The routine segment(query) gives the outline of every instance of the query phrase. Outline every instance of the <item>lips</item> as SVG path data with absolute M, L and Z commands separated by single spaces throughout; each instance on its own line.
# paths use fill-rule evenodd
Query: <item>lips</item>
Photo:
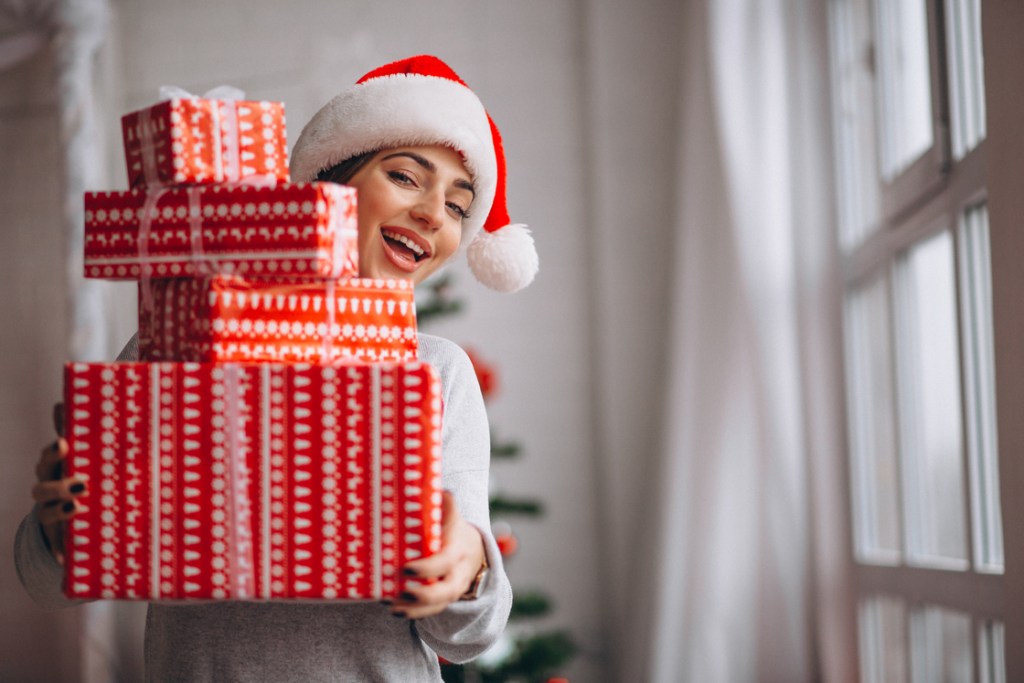
M 381 227 L 381 233 L 383 240 L 384 252 L 387 257 L 397 268 L 410 273 L 416 270 L 420 262 L 430 257 L 432 253 L 430 245 L 419 235 L 409 230 L 392 226 Z

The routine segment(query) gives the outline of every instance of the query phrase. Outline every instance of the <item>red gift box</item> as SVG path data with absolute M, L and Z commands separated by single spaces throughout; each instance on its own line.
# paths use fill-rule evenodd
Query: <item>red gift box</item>
M 439 551 L 441 528 L 440 457 L 441 399 L 439 379 L 431 366 L 419 363 L 316 366 L 296 364 L 70 363 L 65 366 L 66 435 L 69 441 L 68 473 L 88 480 L 88 491 L 80 497 L 80 510 L 67 525 L 65 592 L 68 597 L 156 600 L 215 599 L 376 599 L 398 596 L 406 582 L 399 569 L 405 562 Z
M 298 362 L 328 364 L 341 360 L 406 362 L 416 359 L 418 345 L 412 283 L 405 280 L 354 279 L 287 282 L 250 281 L 231 275 L 197 279 L 155 280 L 139 286 L 139 360 L 207 362 L 242 361 Z M 151 294 L 148 298 L 142 290 L 148 286 Z
M 122 117 L 122 129 L 129 187 L 138 188 L 185 184 L 203 184 L 241 181 L 256 176 L 268 176 L 277 181 L 289 181 L 284 106 L 281 102 L 224 100 L 193 98 L 172 98 Z
M 144 263 L 152 278 L 179 278 L 221 273 L 253 276 L 356 277 L 358 270 L 356 191 L 352 188 L 325 182 L 269 186 L 247 185 L 196 186 L 145 191 L 89 192 L 85 194 L 84 264 L 86 277 L 120 280 L 141 278 Z

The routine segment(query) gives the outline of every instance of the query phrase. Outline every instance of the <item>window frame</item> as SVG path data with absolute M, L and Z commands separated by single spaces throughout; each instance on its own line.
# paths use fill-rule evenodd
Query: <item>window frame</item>
M 957 161 L 952 158 L 948 73 L 945 64 L 947 34 L 942 18 L 947 6 L 944 0 L 927 1 L 931 41 L 933 111 L 942 113 L 935 126 L 935 145 L 879 194 L 880 220 L 851 246 L 840 246 L 841 305 L 851 289 L 879 276 L 879 269 L 893 268 L 901 253 L 942 229 L 952 234 L 958 329 L 963 478 L 968 568 L 965 572 L 908 565 L 905 558 L 896 566 L 858 561 L 854 546 L 852 470 L 849 438 L 831 463 L 831 475 L 819 477 L 815 485 L 833 488 L 815 493 L 815 501 L 830 500 L 828 519 L 845 521 L 845 528 L 830 527 L 848 543 L 839 553 L 831 543 L 832 557 L 818 556 L 817 570 L 835 573 L 834 589 L 845 586 L 851 594 L 842 600 L 819 588 L 818 600 L 842 611 L 848 621 L 840 626 L 832 614 L 823 616 L 826 680 L 859 680 L 858 616 L 860 599 L 878 595 L 902 597 L 911 611 L 918 607 L 933 606 L 952 608 L 971 616 L 974 679 L 981 680 L 986 666 L 981 639 L 993 621 L 1002 623 L 1001 651 L 1005 654 L 1006 680 L 1024 680 L 1024 610 L 1007 609 L 1007 605 L 1024 604 L 1024 536 L 1015 532 L 1024 530 L 1024 460 L 1012 454 L 1024 445 L 1024 422 L 1016 415 L 1024 406 L 1024 353 L 1024 314 L 1019 303 L 1024 297 L 1024 269 L 1014 262 L 1024 256 L 1024 232 L 1012 217 L 1024 215 L 1024 188 L 1014 188 L 1013 178 L 1024 177 L 1024 136 L 1019 135 L 1019 122 L 1024 120 L 1024 96 L 985 86 L 986 138 Z M 995 375 L 997 456 L 1003 536 L 1004 569 L 1001 575 L 976 565 L 976 526 L 972 523 L 973 471 L 969 460 L 965 364 L 961 261 L 963 212 L 983 200 L 988 211 Z M 992 0 L 980 0 L 985 84 L 1007 83 L 1024 59 L 1024 49 L 1016 44 L 1024 23 L 1024 7 Z M 831 17 L 822 30 L 833 39 Z M 839 411 L 843 426 L 848 425 L 849 411 Z M 827 79 L 833 85 L 835 74 L 830 72 Z M 839 405 L 848 400 L 844 392 Z

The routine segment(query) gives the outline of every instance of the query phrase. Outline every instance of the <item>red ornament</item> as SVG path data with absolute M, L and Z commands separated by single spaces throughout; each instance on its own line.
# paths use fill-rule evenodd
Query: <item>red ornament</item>
M 480 386 L 483 397 L 486 400 L 496 392 L 498 380 L 495 366 L 484 361 L 473 351 L 467 348 L 466 352 L 469 357 L 472 364 Z
M 515 553 L 518 547 L 518 540 L 510 531 L 509 533 L 496 536 L 495 538 L 500 552 L 503 557 L 508 557 Z

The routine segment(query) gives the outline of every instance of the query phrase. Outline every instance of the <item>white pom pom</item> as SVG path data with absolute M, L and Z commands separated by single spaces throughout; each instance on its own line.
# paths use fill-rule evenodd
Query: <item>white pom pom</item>
M 469 247 L 467 256 L 470 267 L 474 275 L 479 281 L 492 289 L 509 294 L 530 285 L 539 268 L 539 260 L 530 231 L 524 224 L 511 224 L 492 232 L 482 231 L 474 238 Z

